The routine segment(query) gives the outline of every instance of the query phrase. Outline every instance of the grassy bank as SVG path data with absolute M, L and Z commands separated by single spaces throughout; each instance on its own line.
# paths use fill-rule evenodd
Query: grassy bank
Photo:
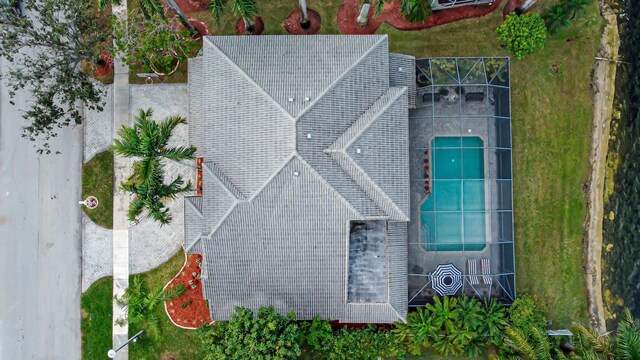
M 108 277 L 96 281 L 81 297 L 81 322 L 82 344 L 82 359 L 102 359 L 106 358 L 107 351 L 112 348 L 112 278 Z
M 159 305 L 154 310 L 154 314 L 159 320 L 159 336 L 154 338 L 148 334 L 143 335 L 139 341 L 129 346 L 129 358 L 139 360 L 154 360 L 168 357 L 178 359 L 199 359 L 203 357 L 200 342 L 196 331 L 183 329 L 176 326 L 170 321 L 166 313 L 163 305 Z M 164 287 L 181 269 L 184 263 L 184 253 L 179 251 L 171 259 L 157 268 L 148 272 L 141 274 L 144 282 L 148 289 L 155 289 Z M 133 335 L 142 329 L 148 329 L 144 320 L 141 323 L 129 326 L 129 334 Z
M 86 199 L 90 195 L 96 196 L 99 202 L 98 207 L 94 209 L 89 209 L 83 206 L 83 210 L 93 222 L 107 229 L 111 229 L 113 225 L 113 188 L 114 184 L 113 155 L 113 151 L 105 151 L 96 155 L 83 166 L 82 173 L 82 199 Z

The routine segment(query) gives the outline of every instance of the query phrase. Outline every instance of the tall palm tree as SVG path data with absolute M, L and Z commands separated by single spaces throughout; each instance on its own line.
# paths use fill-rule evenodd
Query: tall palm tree
M 418 307 L 415 312 L 409 313 L 407 317 L 407 323 L 396 323 L 396 326 L 393 331 L 401 342 L 407 344 L 408 349 L 411 354 L 418 355 L 422 352 L 423 348 L 428 346 L 431 339 L 439 340 L 440 336 L 440 327 L 436 322 L 435 316 L 425 307 Z
M 299 3 L 302 15 L 300 23 L 300 26 L 304 29 L 305 29 L 309 28 L 310 24 L 310 20 L 308 18 L 308 13 L 307 9 L 306 0 L 299 0 Z
M 134 117 L 134 124 L 131 128 L 124 126 L 117 132 L 121 139 L 115 139 L 113 148 L 116 153 L 126 157 L 139 159 L 134 163 L 132 176 L 125 182 L 121 184 L 121 189 L 133 194 L 134 198 L 128 210 L 129 221 L 135 221 L 145 208 L 148 212 L 147 216 L 163 225 L 171 221 L 169 210 L 162 202 L 166 199 L 172 199 L 183 193 L 191 190 L 191 182 L 184 183 L 183 179 L 179 176 L 167 184 L 164 180 L 164 169 L 163 158 L 176 161 L 194 159 L 195 147 L 182 147 L 168 148 L 168 142 L 175 127 L 186 122 L 185 118 L 177 116 L 170 117 L 158 123 L 152 119 L 153 109 L 142 110 Z
M 620 322 L 614 336 L 609 333 L 602 335 L 598 334 L 594 329 L 588 328 L 578 325 L 578 341 L 577 354 L 584 359 L 615 359 L 636 360 L 640 359 L 640 321 L 633 318 L 629 310 L 624 308 Z
M 255 0 L 211 0 L 209 7 L 211 13 L 214 17 L 217 27 L 220 27 L 220 21 L 228 4 L 234 16 L 242 18 L 245 31 L 252 33 L 254 29 L 254 25 L 251 20 L 258 14 L 258 8 Z

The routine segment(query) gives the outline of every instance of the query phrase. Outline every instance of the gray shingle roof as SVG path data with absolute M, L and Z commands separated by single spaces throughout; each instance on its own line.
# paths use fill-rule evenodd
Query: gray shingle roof
M 199 225 L 205 231 L 192 246 L 204 253 L 207 278 L 203 281 L 205 296 L 210 302 L 212 319 L 228 320 L 234 306 L 245 306 L 256 310 L 263 305 L 273 305 L 281 312 L 296 311 L 300 319 L 310 319 L 316 316 L 350 322 L 392 322 L 406 317 L 406 222 L 409 214 L 408 125 L 408 101 L 406 88 L 390 87 L 387 36 L 311 36 L 205 37 L 202 55 L 189 61 L 190 140 L 204 159 L 203 190 L 200 221 L 195 201 L 185 212 L 185 233 L 196 234 Z M 388 303 L 349 305 L 347 299 L 349 221 L 379 219 L 388 221 Z

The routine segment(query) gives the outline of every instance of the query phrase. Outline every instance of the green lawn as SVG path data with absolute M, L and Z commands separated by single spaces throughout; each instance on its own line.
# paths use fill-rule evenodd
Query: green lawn
M 549 39 L 545 49 L 521 60 L 512 60 L 511 75 L 515 244 L 516 250 L 516 282 L 518 291 L 526 290 L 543 298 L 549 305 L 549 317 L 559 326 L 570 326 L 573 321 L 587 323 L 585 282 L 582 267 L 582 251 L 583 225 L 586 215 L 586 197 L 581 188 L 588 177 L 588 159 L 592 113 L 592 104 L 590 94 L 590 76 L 602 26 L 595 1 L 586 15 L 579 18 L 571 28 Z M 495 56 L 510 55 L 497 44 L 494 31 L 501 21 L 500 10 L 484 18 L 463 21 L 419 32 L 400 32 L 384 24 L 377 33 L 389 33 L 391 51 L 423 57 L 452 56 Z M 555 73 L 550 70 L 554 64 L 560 69 Z
M 105 151 L 96 155 L 83 166 L 82 175 L 82 199 L 86 199 L 90 195 L 96 196 L 99 202 L 98 207 L 92 210 L 83 206 L 83 210 L 93 222 L 107 229 L 111 229 L 113 225 L 113 184 L 114 180 L 113 165 L 113 151 Z
M 102 359 L 106 358 L 107 351 L 112 348 L 112 278 L 108 277 L 99 280 L 92 285 L 81 297 L 81 322 L 82 344 L 82 359 Z
M 160 321 L 159 330 L 160 336 L 156 339 L 144 334 L 136 343 L 129 345 L 129 358 L 139 360 L 153 360 L 162 359 L 166 357 L 172 357 L 179 360 L 186 359 L 200 359 L 204 356 L 201 351 L 201 345 L 198 337 L 196 331 L 183 329 L 176 326 L 170 321 L 166 313 L 163 305 L 155 307 L 154 312 Z M 155 289 L 164 287 L 180 270 L 184 263 L 184 252 L 180 250 L 168 261 L 157 268 L 148 272 L 142 274 L 145 285 L 148 289 Z M 129 325 L 129 334 L 132 335 L 145 328 L 144 322 L 133 326 Z

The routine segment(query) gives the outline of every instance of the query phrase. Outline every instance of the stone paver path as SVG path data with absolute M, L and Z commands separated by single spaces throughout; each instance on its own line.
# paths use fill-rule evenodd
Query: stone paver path
M 103 96 L 104 108 L 102 112 L 86 109 L 84 116 L 84 140 L 83 163 L 88 162 L 92 157 L 101 152 L 107 150 L 112 143 L 113 137 L 113 86 L 103 86 L 104 90 Z

